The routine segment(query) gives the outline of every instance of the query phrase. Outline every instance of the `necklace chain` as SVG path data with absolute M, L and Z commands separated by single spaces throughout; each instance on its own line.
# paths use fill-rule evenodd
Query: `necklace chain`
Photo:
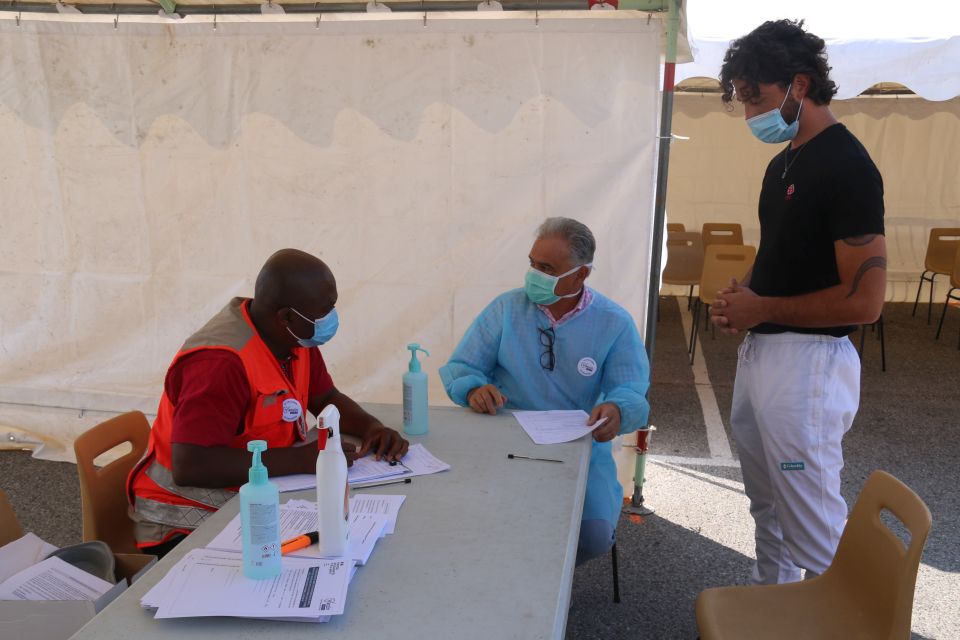
M 784 180 L 789 170 L 794 164 L 799 157 L 805 147 L 806 143 L 803 143 L 798 149 L 793 159 L 788 162 L 788 153 L 790 149 L 789 146 L 785 149 L 784 154 L 784 170 L 780 178 Z

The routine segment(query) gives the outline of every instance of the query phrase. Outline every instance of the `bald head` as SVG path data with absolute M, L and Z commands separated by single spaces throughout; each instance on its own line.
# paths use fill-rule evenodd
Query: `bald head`
M 337 298 L 336 284 L 333 274 L 324 262 L 312 255 L 296 249 L 282 249 L 270 256 L 259 273 L 255 285 L 254 300 L 256 305 L 265 311 L 272 312 L 285 307 L 291 307 L 311 318 L 321 317 L 335 305 Z

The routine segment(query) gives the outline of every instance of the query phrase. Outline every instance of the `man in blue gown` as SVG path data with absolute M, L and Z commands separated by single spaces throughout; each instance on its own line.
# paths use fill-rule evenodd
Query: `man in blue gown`
M 584 224 L 568 218 L 548 218 L 540 227 L 529 255 L 530 265 L 523 288 L 508 291 L 494 299 L 473 322 L 440 373 L 447 395 L 456 403 L 482 413 L 495 414 L 498 409 L 540 410 L 581 409 L 589 414 L 587 425 L 607 419 L 593 431 L 593 442 L 576 564 L 605 553 L 613 545 L 623 497 L 611 451 L 611 440 L 619 434 L 630 433 L 646 425 L 650 408 L 645 396 L 649 386 L 649 364 L 633 318 L 621 306 L 583 284 L 591 272 L 595 246 L 594 236 Z

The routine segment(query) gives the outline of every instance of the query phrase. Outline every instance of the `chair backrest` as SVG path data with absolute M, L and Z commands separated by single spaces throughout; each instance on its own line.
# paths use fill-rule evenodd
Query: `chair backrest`
M 930 233 L 925 259 L 925 270 L 943 274 L 951 274 L 960 243 L 960 228 L 933 228 Z
M 843 591 L 856 600 L 860 610 L 870 612 L 870 624 L 875 630 L 872 638 L 909 638 L 916 577 L 923 549 L 932 524 L 931 515 L 926 505 L 911 489 L 888 473 L 877 470 L 869 477 L 849 517 L 832 564 L 824 574 L 823 579 L 843 587 Z M 905 545 L 881 520 L 880 515 L 884 508 L 894 514 L 910 533 L 909 544 Z
M 686 232 L 684 224 L 680 223 L 667 223 L 667 229 L 668 233 L 671 232 Z
M 0 489 L 0 546 L 1 546 L 18 539 L 24 535 L 23 531 L 14 511 L 5 493 Z
M 704 223 L 701 230 L 703 244 L 704 248 L 714 244 L 737 245 L 743 245 L 743 236 L 741 224 L 735 223 Z
M 667 263 L 664 269 L 662 279 L 665 284 L 686 285 L 699 284 L 704 257 L 700 233 L 694 232 L 669 232 L 667 239 Z
M 960 288 L 960 245 L 959 243 L 956 249 L 950 277 L 951 287 L 956 288 Z
M 738 282 L 743 279 L 752 267 L 756 256 L 756 249 L 751 245 L 728 245 L 716 244 L 705 248 L 704 262 L 700 279 L 699 296 L 701 301 L 710 305 L 714 303 L 717 291 L 724 289 L 728 286 L 731 278 L 736 278 Z
M 115 553 L 137 553 L 132 522 L 127 513 L 126 479 L 133 467 L 143 455 L 148 443 L 150 426 L 144 414 L 138 411 L 133 411 L 108 420 L 90 429 L 77 438 L 74 444 L 81 491 L 83 522 L 83 541 L 100 540 L 108 544 Z M 133 449 L 116 460 L 99 469 L 94 464 L 94 460 L 102 454 L 128 441 Z

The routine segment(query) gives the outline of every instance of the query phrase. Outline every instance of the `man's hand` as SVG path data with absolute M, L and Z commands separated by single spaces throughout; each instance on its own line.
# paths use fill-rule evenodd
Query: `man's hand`
M 619 434 L 621 423 L 621 417 L 619 407 L 613 403 L 603 403 L 594 407 L 587 421 L 587 425 L 591 425 L 604 418 L 608 419 L 601 425 L 593 430 L 592 434 L 594 439 L 598 442 L 605 442 L 611 440 Z
M 729 287 L 717 292 L 717 298 L 710 311 L 713 324 L 727 334 L 737 334 L 765 321 L 763 303 L 763 299 L 750 289 L 739 284 L 732 277 Z
M 488 384 L 475 388 L 468 393 L 467 399 L 470 406 L 475 412 L 495 415 L 498 409 L 505 405 L 507 398 L 492 384 Z
M 376 460 L 385 459 L 392 461 L 401 459 L 408 451 L 409 443 L 396 431 L 380 424 L 376 424 L 369 427 L 363 437 L 360 449 L 356 453 L 355 458 L 362 458 L 369 452 L 373 452 Z

